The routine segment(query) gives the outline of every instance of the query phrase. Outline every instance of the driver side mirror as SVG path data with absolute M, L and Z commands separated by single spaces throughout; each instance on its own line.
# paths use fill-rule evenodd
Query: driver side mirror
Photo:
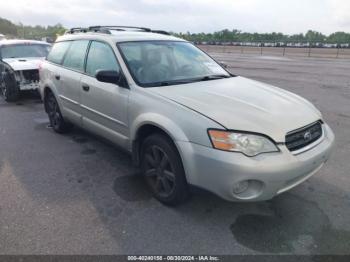
M 110 83 L 118 85 L 121 87 L 129 88 L 126 80 L 123 74 L 117 71 L 111 70 L 98 70 L 95 76 L 98 81 L 106 83 Z
M 120 77 L 120 76 L 119 72 L 110 70 L 98 70 L 95 76 L 98 81 L 108 83 L 118 84 Z
M 228 65 L 227 64 L 223 62 L 219 62 L 219 65 L 226 69 L 228 68 Z

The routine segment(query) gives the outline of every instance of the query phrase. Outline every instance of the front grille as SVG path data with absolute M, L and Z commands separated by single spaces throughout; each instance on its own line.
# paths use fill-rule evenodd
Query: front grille
M 291 132 L 286 135 L 286 144 L 287 148 L 291 151 L 295 151 L 301 149 L 306 146 L 311 144 L 319 139 L 322 135 L 322 125 L 320 121 L 315 123 L 299 129 Z
M 26 70 L 22 71 L 23 76 L 25 80 L 30 81 L 35 81 L 33 82 L 39 81 L 39 71 L 37 70 Z

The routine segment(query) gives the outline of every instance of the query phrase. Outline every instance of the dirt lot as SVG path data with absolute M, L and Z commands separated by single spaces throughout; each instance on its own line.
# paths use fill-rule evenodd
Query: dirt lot
M 284 48 L 282 47 L 264 47 L 234 46 L 205 45 L 199 45 L 200 48 L 207 52 L 212 53 L 227 53 L 253 55 L 271 55 L 275 56 L 298 57 L 328 58 L 350 59 L 350 48 L 345 49 L 329 48 L 292 48 L 288 47 Z
M 350 61 L 342 59 L 289 58 L 269 55 L 249 55 L 237 53 L 210 52 L 219 60 L 227 63 L 231 72 L 282 87 L 305 97 L 311 101 L 320 109 L 337 136 L 333 156 L 319 173 L 300 186 L 268 202 L 244 204 L 226 202 L 212 195 L 204 193 L 197 194 L 186 204 L 177 208 L 168 208 L 153 199 L 138 176 L 138 170 L 132 167 L 130 157 L 112 146 L 78 129 L 67 135 L 56 135 L 48 126 L 48 119 L 38 98 L 27 96 L 18 104 L 6 104 L 0 97 L 0 254 L 209 254 L 251 254 L 274 253 L 303 254 L 350 254 L 350 191 L 350 166 L 349 162 L 350 148 Z

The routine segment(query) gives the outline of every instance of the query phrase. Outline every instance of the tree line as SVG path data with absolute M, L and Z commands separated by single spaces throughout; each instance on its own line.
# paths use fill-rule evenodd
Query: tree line
M 350 44 L 350 33 L 342 32 L 336 32 L 329 35 L 328 36 L 316 31 L 310 30 L 305 33 L 290 35 L 275 32 L 271 33 L 251 33 L 245 32 L 235 29 L 231 30 L 226 29 L 212 33 L 171 33 L 174 35 L 193 42 L 271 42 L 275 43 L 282 42 L 298 42 L 321 43 Z M 54 40 L 58 35 L 62 35 L 66 30 L 60 23 L 52 26 L 31 26 L 20 24 L 15 24 L 8 20 L 0 18 L 0 33 L 8 36 L 14 38 L 41 39 L 44 37 L 52 38 Z
M 249 33 L 234 29 L 233 30 L 226 29 L 212 33 L 175 33 L 174 35 L 192 42 L 269 42 L 276 43 L 281 42 L 286 43 L 284 42 L 321 43 L 350 44 L 350 33 L 342 32 L 336 32 L 329 35 L 328 36 L 316 31 L 310 30 L 303 34 L 303 33 L 291 35 L 285 35 L 287 34 L 272 32 L 274 33 Z
M 21 23 L 15 24 L 10 21 L 6 19 L 0 18 L 0 34 L 3 34 L 10 38 L 16 38 L 35 39 L 39 40 L 45 37 L 51 38 L 51 39 L 55 40 L 58 35 L 62 35 L 66 30 L 61 24 L 57 24 L 52 26 L 39 26 L 41 25 L 33 26 L 24 25 Z

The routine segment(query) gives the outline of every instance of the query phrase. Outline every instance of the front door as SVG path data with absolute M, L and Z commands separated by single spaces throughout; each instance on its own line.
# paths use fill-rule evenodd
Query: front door
M 127 145 L 128 139 L 128 126 L 127 109 L 129 93 L 129 89 L 124 88 L 114 84 L 99 82 L 95 77 L 97 70 L 112 70 L 119 71 L 121 70 L 118 62 L 113 50 L 109 44 L 98 41 L 92 41 L 88 53 L 86 63 L 85 75 L 82 76 L 81 83 L 81 105 L 83 125 L 84 127 L 109 139 L 123 147 Z

